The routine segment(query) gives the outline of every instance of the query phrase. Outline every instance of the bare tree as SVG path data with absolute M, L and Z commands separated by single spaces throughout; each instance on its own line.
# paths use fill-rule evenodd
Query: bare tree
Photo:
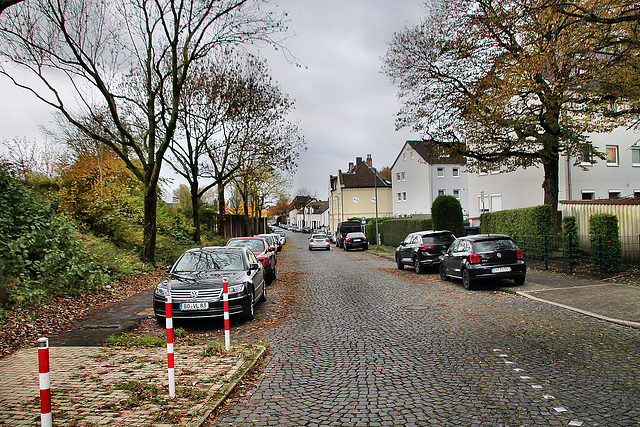
M 144 186 L 144 224 L 143 259 L 153 263 L 155 255 L 158 183 L 164 158 L 176 131 L 180 101 L 187 79 L 196 63 L 222 47 L 260 40 L 271 43 L 273 34 L 283 29 L 281 17 L 269 10 L 262 0 L 169 0 L 161 1 L 139 0 L 72 0 L 64 1 L 44 0 L 9 8 L 2 14 L 0 24 L 0 57 L 9 62 L 0 64 L 0 72 L 50 106 L 90 137 L 107 145 L 122 158 Z M 17 77 L 27 70 L 39 83 L 25 83 Z M 20 69 L 9 68 L 16 64 Z
M 24 0 L 0 0 L 0 14 L 6 9 L 9 7 L 19 3 Z

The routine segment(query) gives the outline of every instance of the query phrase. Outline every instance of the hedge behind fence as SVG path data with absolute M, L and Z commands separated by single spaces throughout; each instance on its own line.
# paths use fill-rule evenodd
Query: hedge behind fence
M 614 273 L 620 270 L 622 259 L 622 250 L 619 236 L 618 219 L 615 215 L 609 214 L 595 214 L 590 216 L 589 222 L 590 234 L 590 243 L 593 263 L 603 272 Z
M 427 219 L 423 218 L 405 218 L 401 219 L 391 219 L 384 221 L 382 227 L 383 245 L 398 246 L 405 238 L 409 233 L 426 230 L 432 230 L 432 222 L 430 218 Z
M 520 209 L 507 210 L 489 213 L 482 213 L 480 221 L 480 231 L 482 234 L 493 233 L 506 234 L 512 236 L 518 235 L 529 236 L 540 236 L 554 234 L 553 227 L 553 211 L 549 205 L 538 206 Z

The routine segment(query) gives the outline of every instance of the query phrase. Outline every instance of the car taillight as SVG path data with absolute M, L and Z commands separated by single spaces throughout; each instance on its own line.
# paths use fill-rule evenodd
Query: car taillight
M 326 242 L 330 242 L 330 239 L 328 238 L 327 237 Z
M 314 239 L 309 239 L 310 242 L 314 242 Z
M 519 259 L 523 259 L 523 254 L 522 250 L 518 249 L 517 254 L 517 258 Z
M 469 262 L 472 263 L 479 263 L 481 262 L 481 258 L 476 254 L 470 254 L 469 257 Z
M 361 238 L 364 240 L 362 241 L 367 241 L 367 238 L 365 237 Z
M 347 238 L 346 241 L 348 242 L 352 241 L 352 238 Z
M 431 249 L 435 246 L 434 245 L 430 245 L 426 246 L 426 245 L 424 246 L 420 246 L 419 249 L 421 251 L 425 251 L 429 249 Z

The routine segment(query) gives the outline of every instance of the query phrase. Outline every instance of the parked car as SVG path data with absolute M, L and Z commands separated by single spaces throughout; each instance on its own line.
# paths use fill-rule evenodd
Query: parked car
M 271 250 L 275 253 L 278 251 L 279 247 L 279 238 L 276 238 L 274 235 L 270 234 L 259 234 L 254 237 L 260 237 L 264 238 L 267 242 L 269 246 L 269 250 Z
M 278 234 L 280 238 L 281 244 L 282 245 L 284 245 L 286 242 L 286 235 L 283 229 L 279 228 L 275 228 L 274 230 L 274 234 Z
M 472 290 L 476 281 L 480 279 L 513 279 L 516 285 L 524 285 L 526 274 L 526 266 L 522 252 L 509 236 L 495 234 L 493 235 L 473 235 L 459 238 L 452 244 L 447 253 L 443 255 L 440 266 L 440 275 L 443 280 L 454 278 L 461 279 L 464 287 Z
M 360 248 L 364 250 L 368 250 L 368 241 L 364 233 L 360 232 L 354 232 L 346 235 L 343 244 L 344 250 L 354 249 L 355 248 Z
M 326 233 L 329 238 L 331 242 L 335 244 L 335 232 L 331 231 L 329 231 Z
M 325 234 L 317 233 L 312 235 L 309 239 L 309 250 L 319 249 L 330 250 L 330 241 L 329 237 Z
M 167 268 L 169 275 L 156 286 L 153 298 L 154 313 L 157 321 L 162 324 L 166 318 L 165 299 L 170 295 L 172 299 L 172 318 L 178 319 L 214 318 L 224 316 L 223 299 L 223 279 L 227 278 L 228 288 L 228 306 L 230 315 L 240 315 L 249 320 L 254 318 L 255 303 L 267 299 L 264 270 L 252 251 L 247 248 L 221 247 L 205 247 L 191 249 L 182 254 L 174 264 Z
M 261 263 L 265 271 L 265 280 L 268 286 L 276 279 L 277 272 L 276 263 L 276 256 L 274 251 L 270 251 L 268 242 L 263 237 L 239 237 L 237 238 L 233 238 L 228 241 L 226 246 L 231 247 L 246 247 L 250 249 Z
M 297 226 L 291 226 L 291 231 L 296 232 L 300 232 L 300 228 Z
M 362 227 L 360 221 L 343 221 L 338 224 L 336 232 L 336 247 L 343 247 L 343 243 L 346 238 L 347 234 L 354 232 L 362 232 Z
M 311 231 L 312 231 L 310 227 L 306 226 L 302 227 L 302 233 L 311 233 Z
M 403 270 L 405 265 L 411 265 L 418 274 L 423 273 L 427 267 L 439 265 L 441 257 L 445 253 L 456 238 L 452 233 L 447 230 L 437 231 L 430 230 L 411 233 L 407 235 L 403 242 L 396 248 L 395 259 L 398 269 Z

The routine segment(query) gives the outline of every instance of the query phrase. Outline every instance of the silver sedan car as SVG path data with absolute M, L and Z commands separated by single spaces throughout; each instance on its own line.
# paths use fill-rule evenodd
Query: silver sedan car
M 330 250 L 330 241 L 329 237 L 325 234 L 321 234 L 317 233 L 312 235 L 309 239 L 309 251 L 316 249 Z

